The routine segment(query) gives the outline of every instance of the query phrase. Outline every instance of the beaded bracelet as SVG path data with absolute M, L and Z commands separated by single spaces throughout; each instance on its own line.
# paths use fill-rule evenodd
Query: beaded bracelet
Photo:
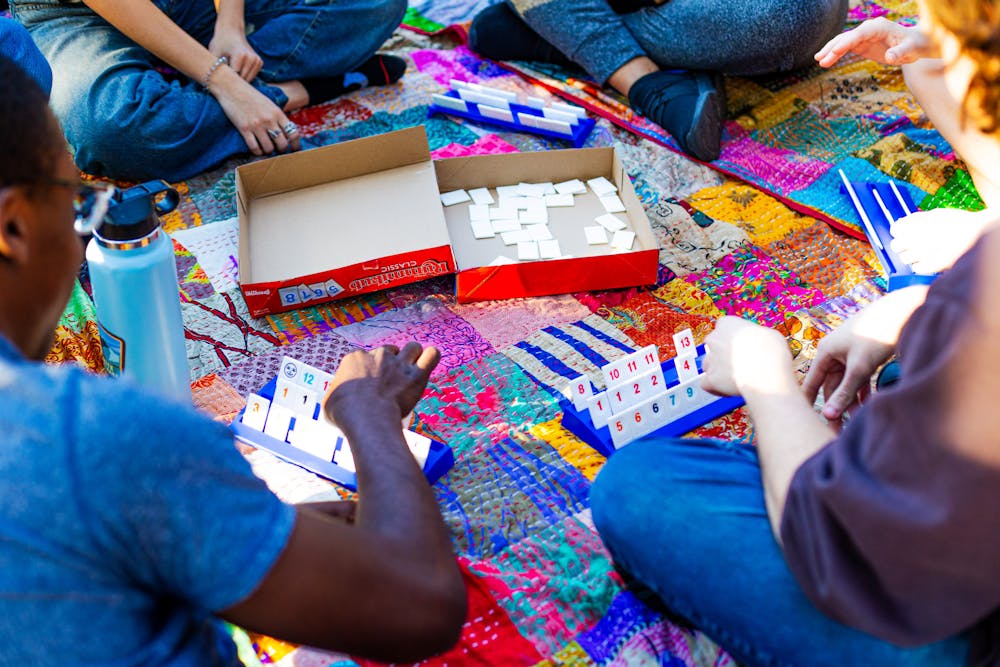
M 229 57 L 224 55 L 219 57 L 209 69 L 204 78 L 202 84 L 204 88 L 208 88 L 211 78 L 218 68 L 224 65 L 229 65 Z

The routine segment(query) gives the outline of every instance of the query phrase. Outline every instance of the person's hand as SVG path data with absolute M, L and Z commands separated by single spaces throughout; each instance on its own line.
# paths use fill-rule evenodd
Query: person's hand
M 263 65 L 263 61 L 250 45 L 243 30 L 223 24 L 217 22 L 212 39 L 209 44 L 209 51 L 216 57 L 224 56 L 228 57 L 230 66 L 244 81 L 251 82 L 257 76 Z
M 911 63 L 923 57 L 935 57 L 936 53 L 924 32 L 919 27 L 906 27 L 888 20 L 883 17 L 878 17 L 864 22 L 855 29 L 842 33 L 832 39 L 817 52 L 814 56 L 820 66 L 827 68 L 832 66 L 847 53 L 852 52 L 870 60 L 889 65 L 902 65 Z
M 951 267 L 957 259 L 972 247 L 983 232 L 995 220 L 995 214 L 987 210 L 974 212 L 957 209 L 942 208 L 926 211 L 919 211 L 893 222 L 889 230 L 894 239 L 890 243 L 890 248 L 917 273 L 936 273 Z
M 440 354 L 435 347 L 423 348 L 419 343 L 409 342 L 402 350 L 390 345 L 379 348 L 371 352 L 358 351 L 345 356 L 338 367 L 324 400 L 324 412 L 336 424 L 361 423 L 372 418 L 382 410 L 389 410 L 391 418 L 398 422 L 403 416 L 411 412 L 422 395 L 431 373 L 440 359 Z
M 791 356 L 785 339 L 779 332 L 736 317 L 727 316 L 719 319 L 713 332 L 705 338 L 706 355 L 703 361 L 702 388 L 714 394 L 727 395 L 744 395 L 748 392 L 778 393 L 798 389 L 793 374 Z
M 227 117 L 240 133 L 251 153 L 258 156 L 275 152 L 283 152 L 300 149 L 300 139 L 297 127 L 292 123 L 281 109 L 262 93 L 238 76 L 231 68 L 223 66 L 218 68 L 209 85 L 209 90 L 217 99 Z

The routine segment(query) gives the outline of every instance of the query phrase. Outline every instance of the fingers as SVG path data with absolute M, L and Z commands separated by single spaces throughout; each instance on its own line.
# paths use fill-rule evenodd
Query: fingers
M 254 133 L 247 130 L 241 130 L 240 133 L 250 152 L 256 156 L 260 156 L 264 154 L 256 136 Z
M 231 61 L 231 66 L 245 81 L 250 82 L 255 78 L 262 68 L 263 63 L 261 58 L 254 52 L 248 53 L 241 53 L 235 56 L 235 63 Z
M 827 419 L 839 419 L 849 407 L 856 402 L 859 391 L 868 381 L 869 376 L 862 372 L 859 373 L 857 369 L 847 366 L 843 378 L 840 383 L 830 395 L 825 397 L 825 402 L 822 412 Z
M 439 350 L 431 345 L 427 347 L 423 348 L 419 358 L 416 360 L 415 365 L 429 375 L 437 365 L 439 363 L 441 356 Z
M 300 136 L 300 132 L 297 124 L 287 118 L 283 111 L 280 115 L 280 124 L 284 137 L 287 141 L 287 146 L 293 151 L 297 151 L 301 149 Z
M 808 401 L 813 404 L 816 401 L 820 388 L 824 386 L 824 383 L 834 367 L 840 364 L 830 356 L 820 352 L 814 360 L 807 373 L 802 385 L 802 389 Z
M 413 364 L 419 358 L 423 348 L 421 344 L 414 341 L 410 341 L 399 351 L 398 355 L 402 361 Z

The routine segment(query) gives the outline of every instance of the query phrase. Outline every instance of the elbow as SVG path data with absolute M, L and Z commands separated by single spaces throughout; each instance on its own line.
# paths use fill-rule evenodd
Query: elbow
M 448 586 L 446 590 L 439 591 L 431 607 L 435 611 L 429 615 L 434 616 L 426 633 L 426 642 L 424 658 L 442 653 L 454 647 L 460 638 L 467 615 L 468 606 L 466 589 L 460 575 L 456 575 L 454 583 Z
M 467 616 L 467 590 L 456 562 L 452 559 L 448 570 L 428 577 L 404 590 L 397 589 L 397 604 L 392 614 L 398 621 L 382 635 L 377 647 L 371 647 L 366 656 L 380 661 L 394 663 L 415 663 L 447 651 L 455 646 L 459 639 Z

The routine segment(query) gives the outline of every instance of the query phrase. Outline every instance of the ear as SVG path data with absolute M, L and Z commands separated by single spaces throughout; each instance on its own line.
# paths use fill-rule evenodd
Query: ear
M 24 188 L 15 186 L 0 189 L 0 259 L 10 263 L 20 264 L 26 261 L 28 256 L 28 240 L 29 218 L 34 212 L 34 204 L 28 196 Z

